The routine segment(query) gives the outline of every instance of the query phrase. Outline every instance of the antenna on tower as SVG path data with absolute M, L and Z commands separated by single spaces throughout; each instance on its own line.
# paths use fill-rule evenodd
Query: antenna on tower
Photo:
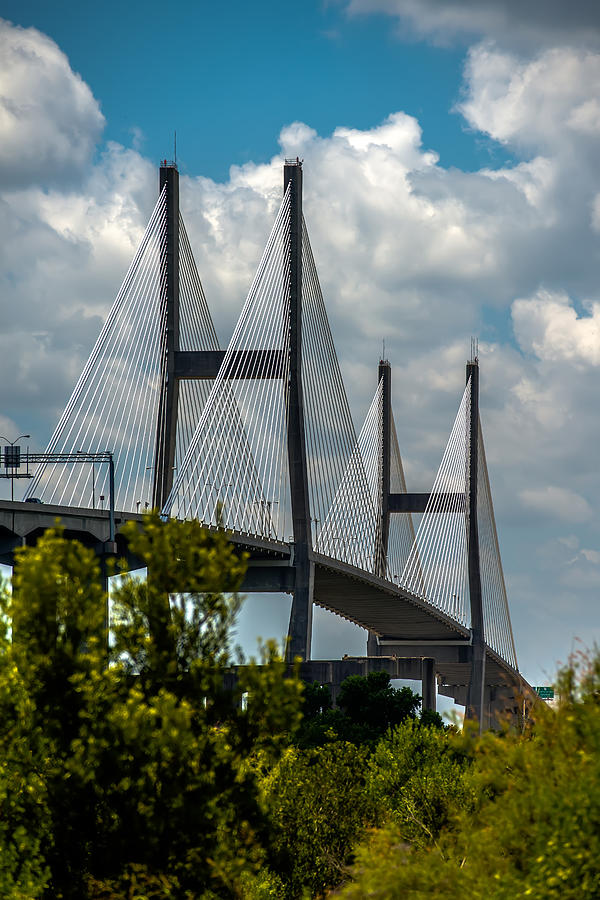
M 175 167 L 177 164 L 177 145 L 176 134 L 176 130 L 174 130 L 174 159 Z

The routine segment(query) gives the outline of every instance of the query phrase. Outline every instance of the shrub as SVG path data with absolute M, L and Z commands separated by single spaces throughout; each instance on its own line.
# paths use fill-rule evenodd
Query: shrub
M 284 893 L 277 895 L 282 898 L 319 897 L 329 888 L 339 883 L 352 857 L 352 849 L 367 825 L 373 822 L 374 808 L 367 789 L 367 750 L 346 742 L 335 742 L 321 748 L 305 750 L 289 748 L 278 763 L 265 777 L 263 783 L 264 798 L 270 813 L 272 833 L 272 865 L 284 886 Z
M 406 833 L 401 822 L 395 821 L 373 835 L 359 850 L 354 883 L 346 887 L 340 896 L 360 898 L 453 897 L 546 900 L 598 898 L 600 892 L 600 658 L 597 653 L 583 665 L 572 666 L 561 674 L 559 690 L 563 698 L 556 712 L 537 704 L 534 723 L 523 736 L 507 731 L 500 734 L 487 733 L 479 740 L 467 731 L 458 741 L 465 753 L 473 755 L 473 765 L 464 775 L 466 794 L 474 799 L 425 843 Z
M 4 615 L 15 631 L 12 645 L 3 634 L 0 659 L 0 710 L 3 720 L 0 802 L 5 799 L 0 833 L 0 894 L 7 897 L 84 898 L 110 896 L 239 897 L 242 881 L 260 870 L 269 838 L 256 772 L 246 761 L 259 750 L 274 762 L 299 720 L 300 682 L 285 675 L 285 664 L 269 646 L 263 664 L 246 666 L 235 687 L 226 691 L 223 678 L 232 662 L 228 636 L 239 602 L 234 592 L 245 569 L 223 533 L 209 534 L 196 523 L 162 523 L 157 516 L 147 516 L 142 528 L 128 527 L 131 550 L 149 566 L 147 582 L 124 577 L 114 601 L 114 644 L 109 654 L 105 624 L 106 598 L 101 591 L 98 566 L 92 552 L 52 531 L 17 554 L 13 595 L 4 593 Z

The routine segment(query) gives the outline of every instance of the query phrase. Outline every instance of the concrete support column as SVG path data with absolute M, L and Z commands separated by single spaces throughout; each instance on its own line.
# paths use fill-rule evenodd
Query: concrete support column
M 477 357 L 466 365 L 466 380 L 471 382 L 470 415 L 468 420 L 467 505 L 468 575 L 470 598 L 471 624 L 471 671 L 467 694 L 465 718 L 478 720 L 480 733 L 484 726 L 484 698 L 486 653 L 485 644 L 480 564 L 477 506 L 478 500 L 478 447 L 479 425 L 479 370 Z
M 391 393 L 391 366 L 387 360 L 381 360 L 378 369 L 378 382 L 381 386 L 382 396 L 381 410 L 379 420 L 379 446 L 378 486 L 379 500 L 376 546 L 377 557 L 375 561 L 375 571 L 381 577 L 385 577 L 387 573 L 387 563 L 389 532 L 389 501 L 391 477 L 391 422 L 392 416 Z
M 161 248 L 160 269 L 166 292 L 166 320 L 160 324 L 163 329 L 161 350 L 163 354 L 161 361 L 161 391 L 156 432 L 153 499 L 153 506 L 162 509 L 172 488 L 175 459 L 179 382 L 175 375 L 175 357 L 179 347 L 179 173 L 174 164 L 160 166 L 160 191 L 166 190 L 166 232 Z
M 314 574 L 314 564 L 312 560 L 312 542 L 306 449 L 302 376 L 302 169 L 300 160 L 285 163 L 284 170 L 284 191 L 290 188 L 289 272 L 290 319 L 289 326 L 290 353 L 288 405 L 288 454 L 294 547 L 295 585 L 288 634 L 287 658 L 291 661 L 296 657 L 306 660 L 310 659 L 311 651 Z
M 375 552 L 376 556 L 374 570 L 380 577 L 385 578 L 387 574 L 387 563 L 390 519 L 389 504 L 391 473 L 391 421 L 392 417 L 391 394 L 391 367 L 388 361 L 382 359 L 379 364 L 378 371 L 378 382 L 381 386 L 382 394 L 382 402 L 379 420 L 378 501 L 378 516 L 375 546 Z M 367 640 L 367 656 L 373 656 L 381 655 L 375 633 L 369 632 Z
M 422 709 L 427 710 L 436 711 L 436 682 L 435 659 L 430 657 L 424 657 L 422 660 Z
M 371 657 L 380 656 L 380 649 L 378 641 L 377 636 L 374 632 L 369 631 L 367 638 L 367 656 Z

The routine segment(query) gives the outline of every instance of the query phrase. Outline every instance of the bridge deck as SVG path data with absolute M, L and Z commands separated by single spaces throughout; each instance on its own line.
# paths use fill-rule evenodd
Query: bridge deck
M 381 636 L 392 636 L 401 640 L 421 641 L 469 639 L 469 630 L 453 620 L 427 602 L 385 580 L 338 561 L 314 553 L 315 569 L 314 597 L 317 604 Z
M 397 656 L 437 656 L 436 670 L 440 678 L 440 691 L 460 702 L 469 680 L 470 666 L 468 660 L 470 630 L 452 619 L 422 599 L 388 581 L 342 562 L 314 553 L 313 560 L 315 564 L 314 599 L 318 605 L 380 636 Z M 109 537 L 108 511 L 0 500 L 0 562 L 11 563 L 14 549 L 23 543 L 33 543 L 42 531 L 52 526 L 59 520 L 68 535 L 79 539 L 90 546 L 101 546 Z M 293 549 L 289 544 L 246 534 L 231 533 L 231 540 L 241 549 L 251 554 L 245 590 L 292 591 L 294 584 Z M 486 686 L 521 686 L 526 692 L 529 687 L 515 670 L 488 647 L 486 657 Z M 119 531 L 127 520 L 143 521 L 143 514 L 116 511 L 115 516 L 117 531 L 117 553 L 126 557 L 126 545 Z

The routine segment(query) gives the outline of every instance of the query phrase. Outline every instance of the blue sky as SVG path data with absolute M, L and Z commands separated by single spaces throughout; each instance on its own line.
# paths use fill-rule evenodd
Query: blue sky
M 174 129 L 178 134 L 178 156 L 182 172 L 199 173 L 224 181 L 231 163 L 266 162 L 277 150 L 277 137 L 282 125 L 299 119 L 325 135 L 340 125 L 362 129 L 376 125 L 393 110 L 400 109 L 420 119 L 425 146 L 436 148 L 442 164 L 468 170 L 503 161 L 505 154 L 500 146 L 467 130 L 460 116 L 451 110 L 459 97 L 466 46 L 435 48 L 422 41 L 401 41 L 390 27 L 389 17 L 383 15 L 348 17 L 340 3 L 303 2 L 295 7 L 273 2 L 216 4 L 207 2 L 133 3 L 21 2 L 3 2 L 1 15 L 19 25 L 37 27 L 56 41 L 99 100 L 107 122 L 104 138 L 128 145 L 133 141 L 151 160 L 172 155 Z
M 45 447 L 123 279 L 156 198 L 158 159 L 172 156 L 172 132 L 177 128 L 183 214 L 205 290 L 222 342 L 228 341 L 257 264 L 280 198 L 282 157 L 301 155 L 305 160 L 305 208 L 309 232 L 355 423 L 359 429 L 373 395 L 382 337 L 393 368 L 395 414 L 409 488 L 429 490 L 460 400 L 471 334 L 480 337 L 482 418 L 498 527 L 520 663 L 530 681 L 545 681 L 580 638 L 587 645 L 600 638 L 596 603 L 600 589 L 600 481 L 598 476 L 600 337 L 600 7 L 586 0 L 438 0 L 360 0 L 291 6 L 265 2 L 252 4 L 4 2 L 0 10 L 0 292 L 4 319 L 0 342 L 0 434 L 32 433 L 35 446 Z M 351 638 L 337 619 L 319 624 L 318 653 L 360 652 L 362 640 Z M 264 604 L 245 613 L 265 637 L 282 608 Z

